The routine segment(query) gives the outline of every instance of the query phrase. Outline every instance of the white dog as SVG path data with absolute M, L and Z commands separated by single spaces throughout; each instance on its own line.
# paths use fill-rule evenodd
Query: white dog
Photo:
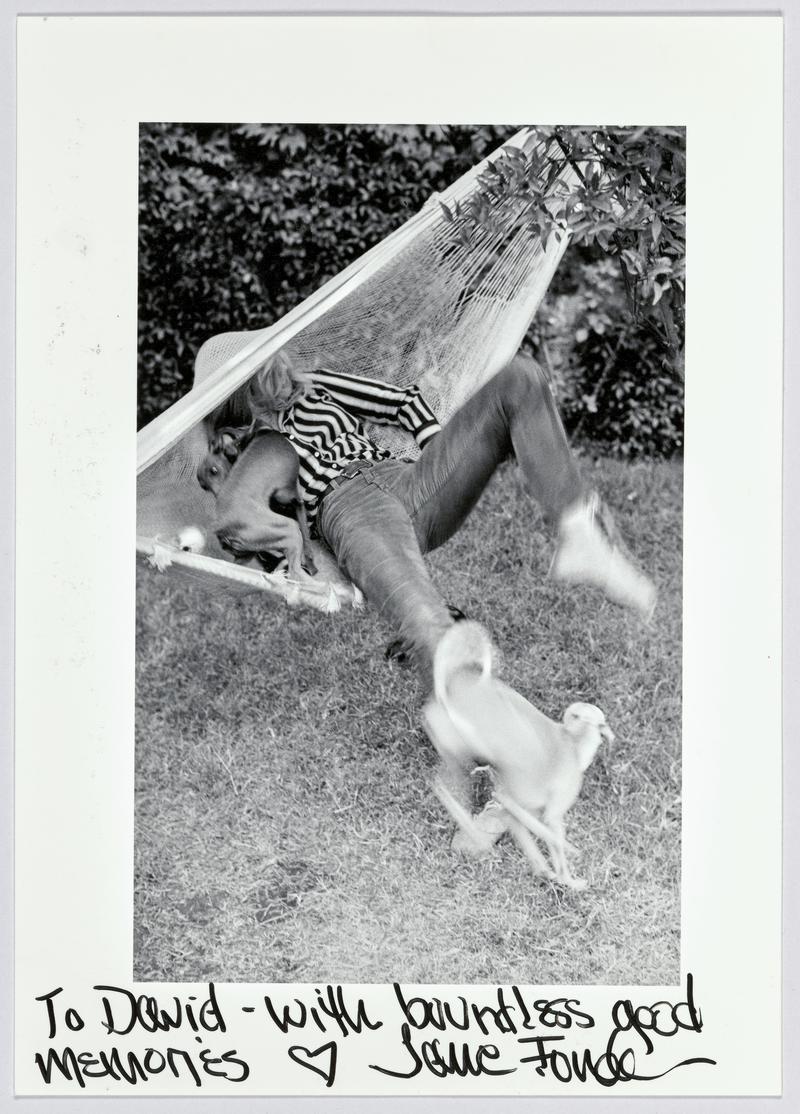
M 476 853 L 489 851 L 497 836 L 479 829 L 469 809 L 469 777 L 477 766 L 489 766 L 494 777 L 494 798 L 502 808 L 505 824 L 537 872 L 578 890 L 587 883 L 571 876 L 567 862 L 563 819 L 580 792 L 584 774 L 602 741 L 614 741 L 602 711 L 592 704 L 574 703 L 567 708 L 561 724 L 555 723 L 508 686 L 492 677 L 492 645 L 486 630 L 474 622 L 456 623 L 440 641 L 434 656 L 434 694 L 423 710 L 426 728 L 440 756 L 442 764 L 434 788 Z M 532 836 L 542 839 L 548 847 L 554 869 L 549 868 Z

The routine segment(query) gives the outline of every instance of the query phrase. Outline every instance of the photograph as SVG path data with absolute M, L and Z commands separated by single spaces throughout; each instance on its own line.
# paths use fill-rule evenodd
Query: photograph
M 660 125 L 175 122 L 139 122 L 133 978 L 139 982 L 488 984 L 666 986 L 681 980 L 683 456 L 686 259 L 686 129 Z
M 773 14 L 546 15 L 208 14 L 19 16 L 15 43 L 14 346 L 14 1086 L 17 1096 L 285 1102 L 315 1095 L 338 1104 L 541 1097 L 556 1107 L 579 1096 L 608 1107 L 623 1096 L 673 1106 L 695 1096 L 755 1100 L 785 1092 L 782 680 L 784 397 L 784 17 Z M 758 173 L 736 168 L 751 135 L 758 138 Z

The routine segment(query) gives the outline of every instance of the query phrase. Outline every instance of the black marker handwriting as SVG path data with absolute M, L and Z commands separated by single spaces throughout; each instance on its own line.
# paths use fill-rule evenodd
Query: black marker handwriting
M 338 1051 L 336 1041 L 330 1041 L 314 1050 L 298 1045 L 291 1046 L 287 1051 L 290 1058 L 301 1066 L 309 1069 L 322 1077 L 325 1081 L 326 1087 L 332 1087 L 335 1077 Z M 327 1052 L 328 1054 L 328 1064 L 327 1068 L 310 1061 Z
M 270 995 L 264 997 L 265 1008 L 270 1018 L 280 1031 L 285 1034 L 291 1029 L 303 1029 L 311 1022 L 321 1033 L 326 1033 L 328 1029 L 326 1018 L 338 1025 L 342 1036 L 346 1037 L 351 1033 L 361 1033 L 363 1028 L 375 1030 L 383 1026 L 383 1021 L 373 1021 L 368 1017 L 364 1000 L 360 997 L 356 999 L 353 1017 L 350 1006 L 345 1001 L 343 989 L 340 985 L 335 987 L 327 985 L 324 994 L 319 988 L 315 988 L 315 1004 L 310 1006 L 298 998 L 294 998 L 294 1011 L 291 1005 L 277 1006 Z
M 163 1051 L 148 1047 L 144 1052 L 122 1051 L 116 1047 L 94 1051 L 75 1051 L 67 1045 L 60 1053 L 52 1047 L 47 1050 L 47 1054 L 35 1053 L 34 1060 L 45 1083 L 50 1084 L 56 1071 L 64 1079 L 75 1082 L 83 1089 L 86 1085 L 86 1079 L 108 1078 L 134 1086 L 164 1072 L 177 1079 L 189 1077 L 196 1087 L 201 1087 L 205 1075 L 224 1078 L 233 1083 L 243 1082 L 250 1074 L 249 1066 L 234 1048 L 216 1056 L 209 1048 L 202 1048 L 198 1055 L 200 1068 L 187 1050 L 169 1047 Z
M 424 1073 L 439 1079 L 510 1075 L 523 1069 L 562 1084 L 596 1083 L 605 1088 L 630 1082 L 653 1082 L 680 1068 L 696 1065 L 716 1066 L 711 1056 L 685 1055 L 685 1039 L 673 1063 L 663 1058 L 675 1036 L 703 1033 L 703 1016 L 696 1002 L 693 974 L 687 974 L 684 998 L 638 1004 L 624 996 L 614 1002 L 595 1048 L 579 1042 L 579 1032 L 598 1028 L 598 1019 L 574 997 L 534 998 L 517 986 L 484 988 L 476 1001 L 466 994 L 433 997 L 393 982 L 395 1021 L 399 1026 L 398 1043 L 368 1068 L 401 1081 Z M 96 983 L 98 1014 L 90 1019 L 108 1043 L 94 1049 L 86 1038 L 90 1017 L 67 1003 L 60 985 L 37 997 L 46 1026 L 48 1047 L 34 1053 L 34 1061 L 45 1084 L 66 1080 L 81 1088 L 100 1078 L 134 1087 L 162 1074 L 199 1088 L 211 1078 L 240 1084 L 252 1074 L 250 1066 L 234 1047 L 221 1052 L 212 1044 L 229 1029 L 214 984 L 209 981 L 207 996 L 138 994 L 125 987 Z M 247 1025 L 268 1025 L 296 1039 L 309 1031 L 313 1039 L 283 1048 L 295 1064 L 320 1077 L 329 1089 L 337 1083 L 338 1037 L 358 1038 L 383 1027 L 387 1020 L 368 1013 L 365 1000 L 339 985 L 327 985 L 283 1002 L 274 993 L 263 996 L 263 1008 L 242 1004 L 236 1017 L 248 1016 Z M 169 1047 L 128 1049 L 117 1038 L 142 1036 L 168 1034 Z M 177 1048 L 179 1034 L 201 1047 Z M 325 1034 L 318 1047 L 312 1035 Z M 82 1048 L 74 1047 L 78 1032 Z
M 226 1024 L 216 996 L 214 984 L 208 983 L 208 997 L 199 1006 L 193 1005 L 197 1000 L 195 995 L 189 995 L 185 1001 L 174 995 L 170 1009 L 165 1008 L 155 996 L 135 995 L 125 988 L 108 985 L 95 985 L 93 989 L 104 993 L 101 999 L 105 1016 L 103 1024 L 109 1034 L 126 1035 L 136 1027 L 151 1033 L 178 1029 L 185 1025 L 195 1032 L 226 1032 Z
M 437 1038 L 427 1041 L 422 1041 L 419 1050 L 412 1044 L 410 1024 L 404 1022 L 401 1026 L 402 1045 L 412 1059 L 412 1065 L 406 1070 L 396 1070 L 374 1064 L 368 1065 L 372 1070 L 397 1078 L 412 1078 L 425 1068 L 433 1075 L 442 1078 L 454 1075 L 462 1077 L 486 1075 L 495 1076 L 505 1075 L 516 1071 L 517 1067 L 501 1068 L 492 1068 L 485 1061 L 496 1061 L 500 1055 L 499 1049 L 494 1044 L 480 1044 L 474 1050 L 466 1041 L 459 1045 L 453 1041 L 443 1042 Z

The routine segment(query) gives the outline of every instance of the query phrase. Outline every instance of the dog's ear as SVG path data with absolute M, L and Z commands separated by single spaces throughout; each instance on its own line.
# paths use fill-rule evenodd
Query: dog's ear
M 223 455 L 228 461 L 233 462 L 236 460 L 240 452 L 239 442 L 235 435 L 229 429 L 225 429 L 218 431 L 211 442 L 211 452 L 217 454 Z

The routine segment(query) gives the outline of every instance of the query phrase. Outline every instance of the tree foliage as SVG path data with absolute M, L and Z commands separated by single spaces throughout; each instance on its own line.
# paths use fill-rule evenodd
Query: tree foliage
M 572 245 L 597 248 L 617 262 L 633 320 L 668 350 L 677 370 L 682 369 L 684 322 L 685 252 L 685 141 L 683 128 L 622 128 L 586 129 L 555 127 L 535 129 L 541 143 L 528 155 L 510 146 L 481 177 L 481 189 L 461 205 L 442 206 L 449 220 L 462 223 L 465 244 L 476 228 L 489 228 L 496 219 L 498 200 L 519 202 L 530 230 L 545 243 L 569 233 Z M 556 178 L 566 162 L 575 170 L 578 184 L 572 188 Z
M 590 440 L 601 448 L 623 456 L 670 456 L 683 447 L 683 380 L 673 364 L 669 350 L 656 333 L 630 314 L 616 261 L 605 256 L 593 262 L 585 262 L 578 271 L 579 285 L 566 289 L 561 285 L 553 292 L 537 318 L 533 337 L 539 359 L 549 367 L 558 389 L 564 422 L 574 439 Z
M 263 327 L 278 318 L 417 211 L 433 191 L 441 190 L 514 131 L 510 127 L 450 128 L 403 126 L 296 126 L 280 124 L 203 125 L 143 124 L 140 135 L 139 249 L 139 420 L 144 423 L 191 387 L 193 358 L 203 341 L 216 332 Z
M 190 388 L 194 355 L 202 342 L 216 332 L 262 327 L 280 316 L 382 238 L 515 131 L 511 126 L 472 127 L 260 124 L 217 125 L 143 124 L 140 137 L 139 309 L 140 423 L 148 420 Z M 529 158 L 512 152 L 495 161 L 473 202 L 449 215 L 468 229 L 492 220 L 492 196 L 510 192 L 524 202 L 532 231 L 545 237 L 571 234 L 571 244 L 527 342 L 552 372 L 567 422 L 579 435 L 622 453 L 670 453 L 682 445 L 682 361 L 684 317 L 685 144 L 681 129 L 609 128 L 589 129 L 538 128 L 548 150 Z M 568 192 L 547 193 L 548 178 L 565 159 L 575 165 L 579 184 Z

